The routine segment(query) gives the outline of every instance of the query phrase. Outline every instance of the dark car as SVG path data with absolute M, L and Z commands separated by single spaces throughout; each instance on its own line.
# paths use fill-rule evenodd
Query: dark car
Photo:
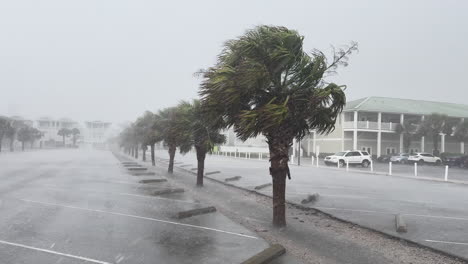
M 387 163 L 390 162 L 391 156 L 392 155 L 383 155 L 377 158 L 377 162 Z
M 441 153 L 441 158 L 444 164 L 447 165 L 455 167 L 466 167 L 467 164 L 468 166 L 468 157 L 467 155 L 459 154 Z

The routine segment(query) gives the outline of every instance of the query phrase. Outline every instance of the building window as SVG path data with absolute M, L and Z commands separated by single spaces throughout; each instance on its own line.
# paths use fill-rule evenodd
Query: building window
M 396 154 L 396 148 L 392 147 L 387 147 L 386 150 L 387 155 L 394 154 Z
M 368 152 L 371 156 L 372 154 L 372 148 L 370 147 L 362 147 L 361 150 L 365 152 Z

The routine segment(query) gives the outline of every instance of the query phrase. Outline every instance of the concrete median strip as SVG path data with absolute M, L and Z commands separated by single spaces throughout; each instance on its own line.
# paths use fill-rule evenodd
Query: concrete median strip
M 226 178 L 225 181 L 227 182 L 240 180 L 242 177 L 240 176 L 233 176 L 235 177 Z
M 130 171 L 144 171 L 148 169 L 144 167 L 143 167 L 128 167 L 127 169 Z
M 177 219 L 182 219 L 194 216 L 216 212 L 216 208 L 212 206 L 209 207 L 201 208 L 185 211 L 182 211 L 177 213 L 176 216 Z
M 154 176 L 157 174 L 154 172 L 132 172 L 131 175 L 136 176 Z
M 214 171 L 210 172 L 206 172 L 205 175 L 209 175 L 221 173 L 220 171 Z
M 402 215 L 401 214 L 397 214 L 395 217 L 396 229 L 397 232 L 402 233 L 406 233 L 407 231 L 407 226 L 404 220 Z
M 272 183 L 267 183 L 265 184 L 259 185 L 253 188 L 256 190 L 259 190 L 267 187 L 272 186 Z
M 176 188 L 172 189 L 164 189 L 153 192 L 153 195 L 163 195 L 167 194 L 180 193 L 184 192 L 184 189 L 180 188 Z
M 281 245 L 277 244 L 274 244 L 268 248 L 246 260 L 246 261 L 242 262 L 242 264 L 265 264 L 269 263 L 275 259 L 276 258 L 282 255 L 286 252 L 285 248 Z
M 138 182 L 144 184 L 151 183 L 156 183 L 167 182 L 167 179 L 143 179 L 145 180 L 141 180 Z
M 319 194 L 318 193 L 314 193 L 316 194 L 308 195 L 307 198 L 302 200 L 301 203 L 302 204 L 312 203 L 317 201 L 319 197 Z

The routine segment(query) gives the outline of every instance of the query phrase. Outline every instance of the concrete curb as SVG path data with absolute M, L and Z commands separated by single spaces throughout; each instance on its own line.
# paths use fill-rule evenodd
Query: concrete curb
M 156 173 L 154 172 L 131 172 L 133 173 L 129 173 L 133 176 L 156 176 Z
M 156 183 L 167 182 L 167 179 L 147 179 L 143 180 L 141 180 L 138 182 L 144 184 L 151 183 Z
M 254 187 L 255 190 L 258 190 L 263 189 L 267 187 L 272 186 L 272 183 L 267 183 L 265 184 L 259 185 Z
M 240 176 L 236 176 L 228 178 L 227 179 L 226 177 L 225 182 L 234 181 L 240 180 L 242 177 Z
M 128 168 L 127 169 L 127 170 L 132 171 L 144 171 L 148 169 L 145 167 L 130 167 Z
M 173 189 L 168 189 L 158 190 L 154 192 L 153 191 L 153 195 L 157 196 L 158 195 L 170 194 L 177 193 L 181 193 L 185 191 L 184 189 L 180 188 L 177 188 Z
M 211 172 L 207 172 L 206 171 L 205 176 L 215 174 L 221 173 L 221 171 L 213 171 Z
M 247 260 L 241 263 L 244 264 L 265 264 L 269 263 L 276 258 L 282 255 L 286 252 L 285 248 L 281 245 L 277 244 L 273 244 L 268 248 L 253 256 Z
M 215 212 L 217 211 L 215 207 L 213 206 L 209 206 L 211 207 L 200 208 L 191 210 L 183 211 L 177 213 L 176 216 L 177 219 L 182 219 L 194 216 L 206 214 L 210 213 Z

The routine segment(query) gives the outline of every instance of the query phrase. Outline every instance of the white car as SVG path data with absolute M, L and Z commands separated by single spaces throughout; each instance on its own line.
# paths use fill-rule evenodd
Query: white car
M 408 158 L 408 162 L 415 163 L 422 165 L 426 163 L 438 165 L 442 164 L 442 162 L 441 158 L 440 158 L 428 153 L 417 153 L 412 155 Z
M 372 159 L 368 152 L 364 151 L 345 151 L 343 152 L 339 152 L 333 155 L 325 157 L 324 161 L 326 165 L 333 165 L 342 167 L 346 166 L 346 163 L 356 165 L 354 164 L 359 164 L 367 168 L 371 164 L 372 160 Z

